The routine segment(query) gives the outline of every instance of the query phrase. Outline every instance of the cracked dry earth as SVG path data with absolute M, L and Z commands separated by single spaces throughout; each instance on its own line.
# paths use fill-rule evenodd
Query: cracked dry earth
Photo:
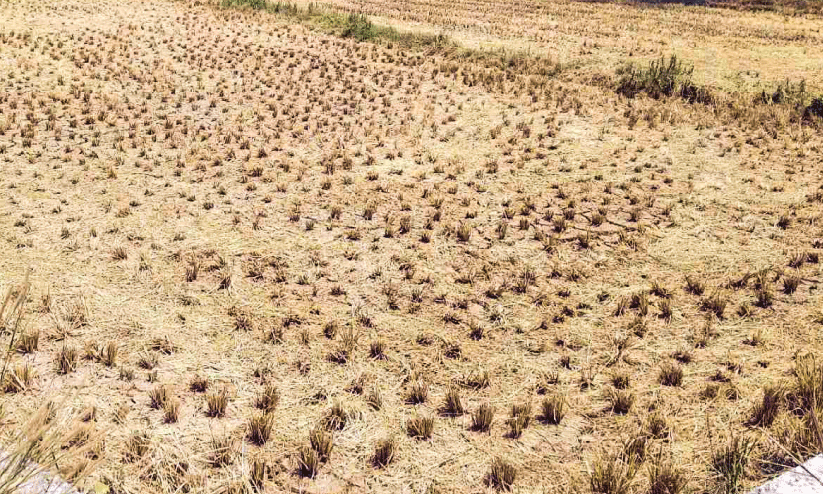
M 57 413 L 71 415 L 93 406 L 93 429 L 105 432 L 105 443 L 63 471 L 72 480 L 92 458 L 100 462 L 90 479 L 114 492 L 242 492 L 251 483 L 267 492 L 482 492 L 504 482 L 491 469 L 497 457 L 514 469 L 517 492 L 587 491 L 590 471 L 603 452 L 614 452 L 639 439 L 687 473 L 690 489 L 700 491 L 717 481 L 711 466 L 712 444 L 732 433 L 759 434 L 758 456 L 775 455 L 768 438 L 803 421 L 785 409 L 768 429 L 745 426 L 765 384 L 791 381 L 797 355 L 820 353 L 821 136 L 804 127 L 779 136 L 717 122 L 708 113 L 677 101 L 629 100 L 570 76 L 526 76 L 428 52 L 327 36 L 270 15 L 187 2 L 21 1 L 0 4 L 0 229 L 0 277 L 4 291 L 34 271 L 24 330 L 38 342 L 13 354 L 12 367 L 29 378 L 4 388 L 2 426 L 5 436 L 48 400 L 66 403 Z M 304 470 L 311 433 L 333 437 L 333 448 L 312 479 Z M 375 460 L 375 448 L 387 438 L 394 449 L 387 466 Z M 744 482 L 754 486 L 768 474 L 755 467 Z M 648 488 L 645 466 L 634 480 L 637 491 Z M 662 371 L 682 372 L 682 380 L 663 380 Z

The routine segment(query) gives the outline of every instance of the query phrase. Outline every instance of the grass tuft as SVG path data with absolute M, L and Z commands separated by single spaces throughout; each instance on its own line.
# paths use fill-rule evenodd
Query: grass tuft
M 343 430 L 345 427 L 350 417 L 350 413 L 339 403 L 334 403 L 324 416 L 321 422 L 324 428 L 328 430 Z
M 255 406 L 267 413 L 273 412 L 280 400 L 280 394 L 276 386 L 267 384 L 255 401 Z
M 565 416 L 566 410 L 566 399 L 561 395 L 555 393 L 544 398 L 541 404 L 541 411 L 540 420 L 547 424 L 555 425 L 559 424 Z
M 430 417 L 412 417 L 407 422 L 407 432 L 410 437 L 421 440 L 427 440 L 431 438 L 433 432 L 434 422 L 434 418 Z
M 217 391 L 206 396 L 207 406 L 206 414 L 208 417 L 219 418 L 224 417 L 225 415 L 228 403 L 228 391 L 225 387 Z
M 151 446 L 151 439 L 147 432 L 134 432 L 128 438 L 125 445 L 125 460 L 128 462 L 134 462 L 144 457 L 148 452 Z
M 762 400 L 756 404 L 746 425 L 761 427 L 770 427 L 773 423 L 779 412 L 785 397 L 785 391 L 780 385 L 772 385 L 764 387 Z
M 478 432 L 489 432 L 494 418 L 494 409 L 489 403 L 482 403 L 472 414 L 471 429 Z
M 307 445 L 304 445 L 299 448 L 297 455 L 297 461 L 298 465 L 297 470 L 299 476 L 305 478 L 315 478 L 320 469 L 321 463 L 319 456 L 316 450 Z
M 742 491 L 743 487 L 742 482 L 745 477 L 747 468 L 750 458 L 755 446 L 755 442 L 751 439 L 746 437 L 734 436 L 725 444 L 720 449 L 713 452 L 711 460 L 711 467 L 719 479 L 722 492 L 729 494 L 734 494 Z
M 398 445 L 396 439 L 392 437 L 390 437 L 378 441 L 372 456 L 372 464 L 377 468 L 384 468 L 394 461 Z
M 633 405 L 635 400 L 635 397 L 633 393 L 627 390 L 622 390 L 611 388 L 607 388 L 606 393 L 606 397 L 610 404 L 610 409 L 614 414 L 624 415 L 628 413 Z
M 32 331 L 21 334 L 17 346 L 18 352 L 25 354 L 29 354 L 34 352 L 39 348 L 40 332 L 38 331 Z
M 428 386 L 425 382 L 418 380 L 411 383 L 406 401 L 410 404 L 421 404 L 427 402 L 428 392 Z
M 636 464 L 630 460 L 627 463 L 621 454 L 615 454 L 601 453 L 594 461 L 590 473 L 590 488 L 593 493 L 606 494 L 626 494 L 630 492 L 632 483 L 637 471 Z
M 321 462 L 325 462 L 329 460 L 334 444 L 334 439 L 333 434 L 320 428 L 314 428 L 309 435 L 310 445 L 316 452 Z
M 509 437 L 514 438 L 519 438 L 527 427 L 528 428 L 532 418 L 532 408 L 530 403 L 513 405 L 511 409 L 511 416 L 506 423 L 510 426 Z
M 687 487 L 688 481 L 683 472 L 671 463 L 663 459 L 661 454 L 653 458 L 655 459 L 649 465 L 648 470 L 649 494 L 678 494 L 684 491 Z
M 160 385 L 150 390 L 148 394 L 151 408 L 156 409 L 162 409 L 170 397 L 169 394 L 168 389 L 165 385 Z
M 271 413 L 254 414 L 248 421 L 247 428 L 247 436 L 250 442 L 256 445 L 261 446 L 265 444 L 270 439 L 274 423 L 274 415 Z
M 440 409 L 441 414 L 445 416 L 452 417 L 462 416 L 465 412 L 465 409 L 462 403 L 459 389 L 455 387 L 450 387 L 447 391 L 444 401 Z
M 164 423 L 174 423 L 178 422 L 181 404 L 181 402 L 177 397 L 172 397 L 167 399 L 163 405 L 164 419 Z
M 666 362 L 660 366 L 659 380 L 662 385 L 667 386 L 680 386 L 682 383 L 683 375 L 683 371 L 681 366 L 674 362 Z
M 498 490 L 510 491 L 512 488 L 516 478 L 516 470 L 513 465 L 505 461 L 501 457 L 496 457 L 492 462 L 489 474 L 487 476 L 487 481 L 488 485 Z
M 66 374 L 76 371 L 79 358 L 78 350 L 76 348 L 64 345 L 58 354 L 56 364 L 57 372 L 60 374 Z
M 229 465 L 233 462 L 236 451 L 236 440 L 230 436 L 223 436 L 221 437 L 212 437 L 211 442 L 211 450 L 209 451 L 208 458 L 209 464 L 214 467 L 218 468 Z

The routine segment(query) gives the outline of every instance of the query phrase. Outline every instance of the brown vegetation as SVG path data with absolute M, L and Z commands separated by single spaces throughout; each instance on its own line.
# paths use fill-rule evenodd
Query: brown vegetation
M 14 441 L 36 411 L 88 418 L 66 442 L 91 445 L 59 470 L 77 482 L 97 466 L 89 481 L 130 492 L 414 491 L 474 492 L 478 489 L 677 493 L 705 487 L 735 493 L 823 449 L 819 424 L 823 401 L 820 280 L 821 218 L 819 87 L 788 81 L 771 48 L 809 75 L 820 62 L 820 19 L 805 11 L 783 22 L 775 13 L 607 3 L 334 0 L 331 7 L 239 1 L 130 2 L 61 0 L 48 5 L 25 0 L 0 5 L 0 48 L 4 61 L 0 107 L 0 173 L 4 306 L 1 440 Z M 680 60 L 681 47 L 659 44 L 667 28 L 694 45 L 694 59 Z M 29 266 L 35 267 L 23 298 L 12 294 Z M 723 70 L 712 73 L 702 58 L 713 49 Z M 5 317 L 8 303 L 26 318 L 20 327 Z M 109 432 L 105 441 L 88 441 L 97 429 Z

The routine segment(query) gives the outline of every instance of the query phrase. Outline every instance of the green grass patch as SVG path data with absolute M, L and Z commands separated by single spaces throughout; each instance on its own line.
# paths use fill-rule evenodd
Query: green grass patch
M 441 47 L 454 45 L 446 36 L 438 34 L 425 34 L 399 31 L 393 28 L 374 24 L 364 13 L 339 13 L 317 3 L 310 3 L 305 8 L 290 2 L 273 2 L 266 0 L 220 0 L 220 6 L 224 8 L 249 8 L 263 11 L 306 24 L 326 33 L 348 38 L 353 38 L 359 41 L 372 41 L 383 40 L 407 47 L 423 47 L 432 46 Z
M 392 27 L 375 24 L 363 13 L 346 13 L 335 11 L 329 6 L 313 3 L 303 7 L 291 2 L 274 2 L 267 0 L 216 0 L 216 4 L 224 8 L 245 8 L 264 11 L 288 21 L 305 25 L 319 32 L 369 42 L 378 43 L 431 53 L 436 53 L 448 60 L 474 63 L 481 67 L 499 70 L 521 76 L 538 76 L 549 77 L 560 73 L 561 65 L 549 58 L 502 50 L 490 51 L 471 49 L 460 46 L 445 35 L 400 31 Z

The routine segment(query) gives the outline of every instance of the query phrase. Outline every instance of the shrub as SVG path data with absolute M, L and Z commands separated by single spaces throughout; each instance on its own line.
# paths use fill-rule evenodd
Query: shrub
M 239 7 L 246 6 L 250 8 L 259 10 L 267 8 L 270 3 L 266 0 L 223 0 L 220 6 L 227 7 Z
M 809 106 L 805 108 L 803 116 L 803 120 L 809 121 L 816 117 L 823 120 L 823 97 L 818 97 L 813 99 L 813 100 Z
M 360 41 L 368 40 L 376 37 L 376 32 L 375 27 L 365 14 L 351 13 L 346 18 L 344 28 L 342 34 L 343 37 L 352 37 Z
M 806 89 L 805 81 L 801 81 L 793 84 L 789 79 L 778 84 L 774 91 L 770 94 L 763 90 L 757 97 L 757 103 L 764 104 L 787 104 L 796 108 L 802 108 L 804 107 L 809 95 Z

